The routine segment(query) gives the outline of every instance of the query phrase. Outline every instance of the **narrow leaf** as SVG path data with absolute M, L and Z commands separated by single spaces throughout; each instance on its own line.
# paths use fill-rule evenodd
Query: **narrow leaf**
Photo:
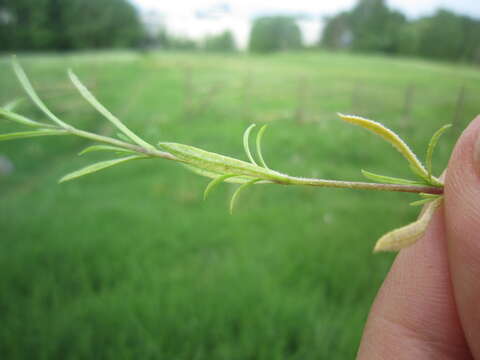
M 434 150 L 440 138 L 446 130 L 447 130 L 452 126 L 451 124 L 447 124 L 442 127 L 434 133 L 430 141 L 427 149 L 426 160 L 426 165 L 429 179 L 432 179 L 432 159 Z
M 410 203 L 410 206 L 421 206 L 426 204 L 435 200 L 436 199 L 430 198 L 428 199 L 424 199 L 420 200 Z
M 176 143 L 170 143 L 160 142 L 158 146 L 176 157 L 183 162 L 217 175 L 230 174 L 242 175 L 253 178 L 261 178 L 265 180 L 278 181 L 276 182 L 288 180 L 288 177 L 275 171 L 251 164 L 251 163 L 215 153 L 209 152 L 192 146 Z
M 0 117 L 2 117 L 8 120 L 24 125 L 31 127 L 48 127 L 51 125 L 47 124 L 44 124 L 30 119 L 23 116 L 10 111 L 4 108 L 0 108 Z
M 150 149 L 154 149 L 154 147 L 139 137 L 134 133 L 127 127 L 116 117 L 100 103 L 71 70 L 69 70 L 68 73 L 70 79 L 74 85 L 87 102 L 88 102 L 99 112 L 108 120 L 115 126 L 124 134 L 133 141 L 140 146 Z
M 420 193 L 419 196 L 426 199 L 435 199 L 442 196 L 442 195 L 431 194 L 425 193 Z
M 380 175 L 363 170 L 361 170 L 363 176 L 367 178 L 376 182 L 391 184 L 412 185 L 425 185 L 425 182 L 420 182 L 406 179 Z
M 268 126 L 269 125 L 263 125 L 260 129 L 258 133 L 257 132 L 256 143 L 257 153 L 261 164 L 264 168 L 269 169 L 264 160 L 262 153 L 261 142 L 265 131 Z
M 197 167 L 189 164 L 182 164 L 184 167 L 196 174 L 205 177 L 212 179 L 215 179 L 222 175 L 221 173 L 218 173 L 203 169 Z M 228 178 L 224 182 L 242 184 L 252 180 L 252 177 L 237 175 L 236 177 Z M 268 181 L 263 182 L 268 184 Z
M 31 99 L 40 110 L 44 113 L 53 121 L 62 127 L 69 128 L 70 126 L 61 120 L 52 113 L 38 96 L 33 87 L 26 74 L 23 69 L 18 62 L 14 56 L 12 62 L 13 68 L 16 75 L 24 89 Z
M 262 179 L 254 179 L 238 187 L 232 196 L 230 203 L 230 212 L 232 215 L 234 207 L 239 195 L 243 190 L 261 180 Z
M 251 130 L 256 126 L 255 124 L 251 124 L 245 131 L 243 137 L 243 143 L 246 154 L 249 159 L 251 163 L 258 166 L 253 157 L 250 151 L 249 142 L 249 138 Z
M 374 252 L 385 251 L 398 251 L 413 244 L 423 236 L 437 208 L 441 205 L 442 199 L 440 198 L 429 203 L 417 221 L 403 227 L 394 230 L 386 234 L 379 239 L 375 245 Z
M 107 145 L 94 145 L 88 147 L 81 151 L 78 155 L 83 155 L 91 152 L 100 151 L 112 151 L 118 153 L 135 153 L 134 151 L 126 149 L 119 147 Z
M 231 178 L 236 176 L 238 175 L 232 174 L 224 174 L 226 175 L 222 175 L 212 180 L 207 186 L 204 192 L 204 200 L 207 199 L 208 196 L 211 191 L 217 186 L 221 183 L 225 181 L 226 179 Z
M 110 167 L 129 161 L 134 160 L 146 158 L 145 156 L 130 156 L 122 158 L 104 161 L 93 164 L 68 174 L 60 179 L 58 183 L 62 183 L 68 181 L 87 175 L 91 174 Z
M 23 101 L 22 97 L 11 101 L 4 105 L 3 108 L 4 109 L 11 112 L 15 110 Z
M 397 134 L 380 123 L 357 116 L 338 114 L 342 120 L 362 127 L 378 135 L 388 142 L 401 153 L 415 171 L 421 178 L 428 179 L 428 173 L 427 171 L 410 148 Z
M 69 133 L 63 130 L 40 129 L 40 130 L 21 132 L 2 134 L 0 134 L 0 141 L 4 141 L 17 139 L 37 137 L 46 136 L 65 135 L 69 135 Z

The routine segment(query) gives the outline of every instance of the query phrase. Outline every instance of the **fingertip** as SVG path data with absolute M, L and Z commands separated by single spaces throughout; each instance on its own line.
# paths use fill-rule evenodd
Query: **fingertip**
M 476 334 L 480 333 L 480 322 L 473 319 L 480 319 L 480 309 L 477 305 L 480 298 L 480 284 L 477 280 L 480 276 L 480 131 L 480 114 L 469 125 L 460 137 L 454 149 L 449 164 L 445 184 L 445 216 L 449 263 L 454 291 L 459 313 L 467 339 L 475 355 L 480 356 L 480 345 Z

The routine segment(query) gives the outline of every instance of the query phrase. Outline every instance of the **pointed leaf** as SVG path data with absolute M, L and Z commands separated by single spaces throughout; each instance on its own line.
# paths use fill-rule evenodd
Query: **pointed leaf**
M 361 171 L 364 177 L 365 177 L 376 182 L 384 183 L 389 184 L 413 185 L 424 185 L 427 183 L 423 182 L 420 182 L 406 179 L 387 176 L 377 174 L 366 171 L 362 169 Z
M 445 125 L 435 132 L 430 141 L 427 149 L 426 160 L 426 165 L 428 173 L 429 178 L 432 179 L 432 159 L 434 150 L 440 138 L 446 130 L 447 130 L 453 125 L 449 124 L 446 124 L 448 125 Z
M 201 169 L 218 175 L 229 174 L 233 174 L 280 182 L 290 180 L 285 175 L 269 169 L 254 165 L 250 163 L 226 156 L 206 151 L 192 146 L 176 143 L 168 143 L 160 142 L 158 146 L 176 157 L 183 162 Z
M 154 149 L 154 147 L 139 137 L 134 133 L 127 127 L 116 117 L 99 102 L 93 95 L 83 84 L 73 72 L 74 71 L 70 70 L 68 72 L 70 79 L 74 85 L 87 102 L 88 102 L 100 113 L 115 126 L 124 134 L 133 141 L 140 146 L 150 149 Z
M 239 195 L 243 190 L 261 180 L 262 179 L 254 179 L 238 187 L 232 196 L 230 203 L 230 212 L 232 215 L 234 207 Z
M 91 152 L 100 151 L 112 151 L 118 153 L 135 153 L 134 151 L 126 149 L 119 147 L 107 145 L 94 145 L 88 147 L 81 151 L 78 155 L 83 155 Z
M 207 186 L 204 192 L 204 200 L 208 197 L 209 193 L 217 186 L 224 181 L 229 178 L 235 177 L 238 175 L 232 174 L 224 174 L 226 175 L 222 175 L 212 180 Z
M 442 196 L 442 195 L 431 194 L 427 193 L 420 193 L 419 196 L 426 199 L 435 199 Z
M 365 129 L 369 130 L 378 135 L 388 142 L 401 153 L 418 175 L 424 179 L 428 179 L 428 175 L 427 171 L 410 148 L 396 133 L 379 123 L 371 120 L 356 116 L 338 114 L 342 120 L 365 128 Z
M 69 133 L 63 130 L 40 129 L 40 130 L 21 132 L 2 134 L 0 134 L 0 141 L 14 140 L 17 139 L 37 137 L 45 136 L 68 135 L 69 135 Z
M 70 126 L 61 120 L 52 113 L 38 96 L 23 69 L 14 56 L 12 59 L 12 63 L 14 71 L 21 84 L 26 92 L 37 107 L 53 121 L 62 127 L 69 128 Z
M 261 164 L 264 168 L 269 169 L 264 160 L 262 153 L 261 142 L 265 131 L 268 126 L 269 125 L 263 125 L 257 134 L 256 141 L 257 153 Z
M 110 167 L 126 162 L 133 160 L 143 159 L 148 157 L 142 156 L 131 156 L 122 158 L 104 161 L 93 164 L 68 174 L 60 179 L 58 183 L 62 183 L 68 181 L 87 175 L 91 174 Z
M 249 142 L 249 138 L 251 130 L 256 126 L 255 124 L 251 124 L 245 131 L 243 137 L 243 143 L 246 154 L 249 159 L 251 163 L 258 166 L 253 157 L 250 151 Z
M 424 199 L 420 200 L 410 203 L 410 206 L 421 206 L 426 204 L 435 200 L 435 199 L 430 198 L 428 199 Z
M 15 99 L 9 102 L 3 106 L 2 106 L 4 110 L 11 112 L 12 112 L 22 103 L 24 99 L 22 98 L 17 98 L 19 99 Z
M 24 125 L 31 127 L 48 127 L 51 125 L 47 124 L 44 124 L 30 119 L 23 116 L 10 111 L 3 108 L 0 108 L 0 117 L 3 117 L 8 120 Z

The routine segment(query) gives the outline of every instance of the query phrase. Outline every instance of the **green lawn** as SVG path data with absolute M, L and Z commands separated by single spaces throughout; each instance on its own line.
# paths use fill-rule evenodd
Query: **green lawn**
M 151 359 L 200 360 L 349 359 L 355 355 L 369 307 L 393 259 L 393 254 L 372 255 L 372 247 L 380 234 L 413 220 L 418 210 L 407 205 L 417 197 L 411 195 L 279 186 L 255 186 L 242 194 L 233 217 L 228 212 L 228 200 L 236 186 L 220 185 L 206 202 L 201 199 L 206 180 L 188 172 L 176 164 L 160 160 L 130 163 L 70 183 L 56 185 L 60 176 L 106 156 L 96 155 L 75 156 L 89 142 L 68 136 L 0 143 L 0 154 L 12 161 L 16 171 L 0 178 L 0 358 L 5 359 Z M 480 71 L 472 68 L 410 60 L 322 53 L 283 54 L 263 57 L 178 54 L 99 53 L 62 56 L 19 56 L 44 100 L 66 121 L 88 130 L 115 135 L 109 123 L 87 105 L 67 82 L 66 71 L 70 66 L 109 109 L 149 141 L 177 141 L 244 159 L 241 135 L 250 122 L 271 124 L 264 138 L 264 155 L 269 166 L 292 175 L 361 181 L 360 168 L 396 176 L 408 176 L 407 164 L 392 147 L 362 130 L 340 122 L 335 112 L 352 112 L 381 121 L 400 132 L 422 156 L 432 132 L 455 117 L 459 90 L 464 85 L 465 93 L 455 130 L 443 138 L 435 158 L 436 172 L 443 170 L 457 132 L 479 112 Z M 5 58 L 0 58 L 0 104 L 22 93 Z M 41 120 L 42 115 L 26 101 L 19 110 Z M 2 121 L 0 133 L 14 128 Z

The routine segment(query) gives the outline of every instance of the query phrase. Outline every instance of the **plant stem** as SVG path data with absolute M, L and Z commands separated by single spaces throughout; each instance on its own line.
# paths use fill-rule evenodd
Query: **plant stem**
M 300 185 L 324 187 L 356 189 L 365 190 L 389 191 L 394 192 L 424 193 L 439 195 L 443 194 L 443 187 L 423 186 L 411 185 L 389 184 L 375 183 L 361 182 L 341 181 L 317 179 L 302 178 L 289 176 L 292 185 Z
M 298 185 L 324 187 L 384 191 L 433 194 L 438 195 L 443 194 L 443 187 L 408 185 L 359 182 L 343 181 L 305 178 L 290 176 L 282 173 L 281 177 L 286 180 L 270 181 L 264 183 L 274 183 L 284 185 Z M 181 162 L 184 162 L 168 152 L 153 149 L 149 149 L 136 145 L 113 138 L 100 135 L 77 129 L 73 127 L 68 127 L 65 131 L 73 135 L 89 139 L 95 141 L 105 143 L 123 148 L 152 157 L 159 158 Z
M 70 134 L 96 141 L 120 147 L 140 153 L 153 157 L 157 157 L 166 159 L 171 160 L 180 161 L 175 156 L 167 152 L 162 151 L 154 149 L 149 149 L 136 145 L 112 138 L 96 134 L 81 130 L 71 127 L 72 128 L 66 129 Z

